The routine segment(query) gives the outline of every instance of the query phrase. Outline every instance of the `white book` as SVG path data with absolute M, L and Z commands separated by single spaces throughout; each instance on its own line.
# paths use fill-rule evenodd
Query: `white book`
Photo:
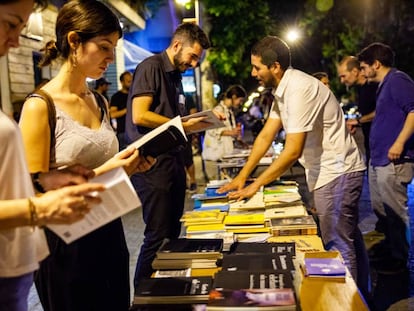
M 271 208 L 267 208 L 264 212 L 264 216 L 265 220 L 269 220 L 275 218 L 284 218 L 295 217 L 304 216 L 308 215 L 306 208 L 302 205 L 298 205 L 296 206 L 279 207 Z
M 208 130 L 218 128 L 226 126 L 225 125 L 215 114 L 210 108 L 210 110 L 206 110 L 182 117 L 181 119 L 182 121 L 186 121 L 192 118 L 201 117 L 205 117 L 205 119 L 204 120 L 200 122 L 200 127 L 196 130 L 191 131 L 186 134 L 190 134 Z
M 94 178 L 89 181 L 93 183 L 100 183 L 105 185 L 106 190 L 98 193 L 102 201 L 99 205 L 94 205 L 89 213 L 81 220 L 69 225 L 65 224 L 48 225 L 47 227 L 55 233 L 68 244 L 80 238 L 138 207 L 141 207 L 141 203 L 129 178 L 122 167 L 119 167 Z

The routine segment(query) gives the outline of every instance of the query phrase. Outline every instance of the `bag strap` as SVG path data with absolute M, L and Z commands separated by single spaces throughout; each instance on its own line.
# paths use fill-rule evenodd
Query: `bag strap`
M 45 91 L 41 89 L 35 91 L 35 93 L 33 93 L 29 94 L 26 98 L 35 97 L 43 99 L 46 102 L 48 111 L 48 121 L 50 129 L 50 159 L 52 159 L 53 153 L 55 146 L 55 139 L 56 117 L 56 110 L 55 105 L 51 96 Z
M 101 118 L 101 122 L 105 116 L 106 117 L 107 117 L 109 121 L 110 117 L 108 114 L 108 108 L 105 99 L 102 94 L 101 94 L 94 90 L 91 90 L 93 93 L 95 97 L 97 103 L 101 111 L 102 116 Z

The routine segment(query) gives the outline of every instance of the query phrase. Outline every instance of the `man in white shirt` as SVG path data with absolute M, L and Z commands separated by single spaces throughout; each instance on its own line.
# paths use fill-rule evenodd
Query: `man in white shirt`
M 346 127 L 343 113 L 333 93 L 317 79 L 291 67 L 291 55 L 288 45 L 277 37 L 267 36 L 254 45 L 251 53 L 252 75 L 265 87 L 273 87 L 274 102 L 268 120 L 256 139 L 250 156 L 245 166 L 231 183 L 222 187 L 219 192 L 235 190 L 229 194 L 230 198 L 239 199 L 251 197 L 263 186 L 278 178 L 298 160 L 304 166 L 309 190 L 313 192 L 322 239 L 327 250 L 336 249 L 340 251 L 355 280 L 362 293 L 367 297 L 369 290 L 369 268 L 368 259 L 361 232 L 358 228 L 358 203 L 362 188 L 365 166 L 362 155 Z M 276 135 L 283 128 L 287 134 L 284 149 L 278 158 L 251 184 L 243 189 L 245 182 L 259 161 L 268 149 Z

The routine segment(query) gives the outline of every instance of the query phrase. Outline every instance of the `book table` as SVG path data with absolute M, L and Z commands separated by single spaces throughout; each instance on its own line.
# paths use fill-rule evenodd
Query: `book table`
M 296 295 L 297 310 L 306 311 L 369 311 L 368 307 L 349 272 L 342 278 L 316 277 L 305 277 L 300 265 L 300 256 L 298 256 L 298 252 L 303 254 L 324 251 L 323 245 L 321 239 L 316 235 L 299 235 L 295 236 L 273 236 L 268 238 L 266 242 L 295 242 L 296 254 L 296 260 L 294 258 L 295 272 L 293 281 Z M 177 305 L 169 305 L 160 306 L 139 306 L 135 305 L 131 310 L 166 310 L 170 311 L 175 310 L 192 310 L 191 306 Z M 212 276 L 222 268 L 213 268 L 209 269 L 193 269 L 191 276 Z

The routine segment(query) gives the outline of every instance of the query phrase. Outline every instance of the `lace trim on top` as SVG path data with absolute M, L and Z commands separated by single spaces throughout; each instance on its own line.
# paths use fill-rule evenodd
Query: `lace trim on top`
M 82 125 L 67 114 L 56 105 L 56 128 L 55 132 L 56 138 L 56 159 L 50 163 L 52 168 L 61 167 L 66 165 L 81 164 L 92 169 L 97 167 L 105 162 L 118 152 L 119 146 L 115 133 L 110 124 L 106 115 L 104 116 L 99 129 L 91 129 Z

